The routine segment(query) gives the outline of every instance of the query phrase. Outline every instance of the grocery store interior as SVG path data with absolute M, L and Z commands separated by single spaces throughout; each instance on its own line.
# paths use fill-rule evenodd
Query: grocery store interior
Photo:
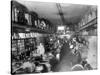
M 62 3 L 44 2 L 28 1 L 16 0 L 12 0 L 11 3 L 11 73 L 14 74 L 18 74 L 35 73 L 39 73 L 58 72 L 74 71 L 89 70 L 93 70 L 97 69 L 97 6 L 95 5 L 86 5 L 74 4 Z

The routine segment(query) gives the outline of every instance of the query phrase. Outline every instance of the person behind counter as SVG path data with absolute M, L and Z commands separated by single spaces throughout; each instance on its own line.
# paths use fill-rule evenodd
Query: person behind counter
M 44 47 L 42 43 L 39 43 L 39 45 L 37 45 L 37 54 L 41 55 L 40 56 L 44 54 L 45 52 L 45 51 Z

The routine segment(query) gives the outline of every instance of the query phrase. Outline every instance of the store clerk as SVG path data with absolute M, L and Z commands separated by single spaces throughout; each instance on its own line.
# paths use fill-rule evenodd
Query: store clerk
M 42 55 L 44 55 L 45 51 L 44 47 L 42 43 L 40 43 L 37 47 L 37 54 Z

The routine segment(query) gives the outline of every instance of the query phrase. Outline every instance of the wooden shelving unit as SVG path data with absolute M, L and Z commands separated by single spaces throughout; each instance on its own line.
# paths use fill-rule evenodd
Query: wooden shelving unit
M 88 28 L 89 27 L 94 26 L 96 23 L 97 25 L 97 17 L 95 18 L 81 27 L 80 28 L 77 32 L 79 32 Z M 96 27 L 97 26 L 95 26 L 95 27 Z
M 12 23 L 12 27 L 14 27 L 24 29 L 23 33 L 24 32 L 28 33 L 27 32 L 29 31 L 25 31 L 27 29 L 31 30 L 29 32 L 38 32 L 39 33 L 46 34 L 50 34 L 54 33 L 52 30 L 46 29 L 45 30 L 37 28 L 33 28 L 32 26 L 27 25 L 23 25 L 15 23 Z

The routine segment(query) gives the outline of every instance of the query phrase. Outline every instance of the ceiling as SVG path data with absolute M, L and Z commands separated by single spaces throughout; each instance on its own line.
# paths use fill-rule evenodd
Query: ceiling
M 59 25 L 63 24 L 63 22 L 61 16 L 59 15 L 59 11 L 57 7 L 57 3 L 43 2 L 39 2 L 29 1 L 15 0 L 22 4 L 26 6 L 27 7 L 29 11 L 34 11 L 38 14 L 40 18 L 45 18 L 49 20 L 53 25 Z M 81 19 L 84 14 L 89 11 L 90 7 L 89 5 L 80 5 L 74 4 L 60 3 L 61 8 L 64 18 L 66 26 L 67 25 L 73 24 L 71 25 L 73 25 L 78 23 Z

